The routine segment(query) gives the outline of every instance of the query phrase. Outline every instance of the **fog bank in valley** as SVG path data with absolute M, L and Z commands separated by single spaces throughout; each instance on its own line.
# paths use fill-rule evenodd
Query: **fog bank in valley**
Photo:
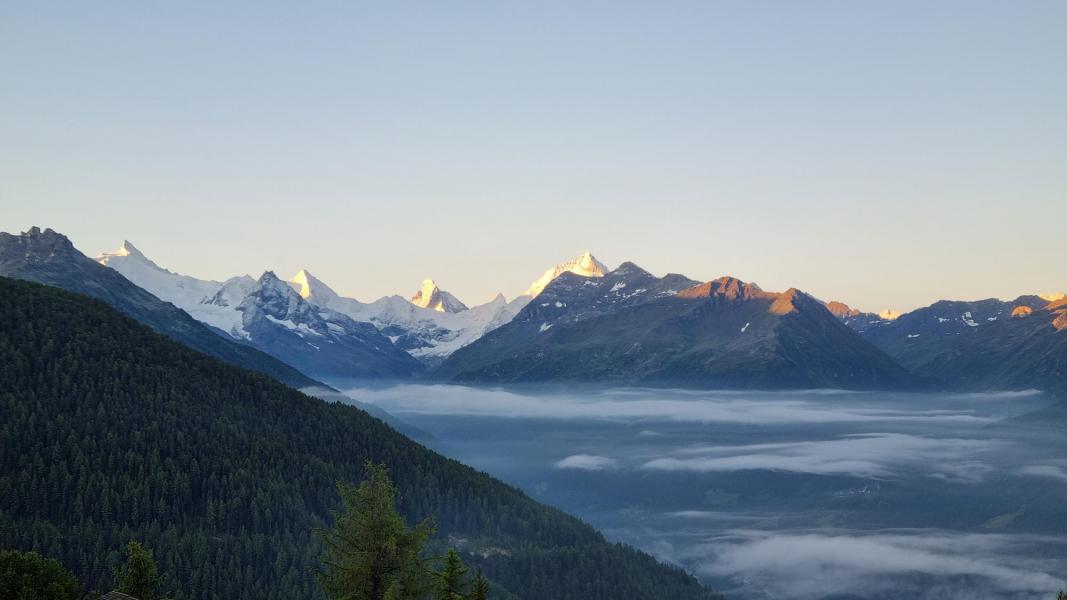
M 1048 598 L 1067 583 L 1067 460 L 1060 423 L 1018 417 L 1053 404 L 1054 400 L 1035 392 L 975 394 L 889 394 L 828 391 L 784 392 L 714 392 L 637 389 L 534 389 L 404 385 L 384 388 L 347 390 L 348 397 L 379 407 L 432 434 L 436 449 L 522 487 L 530 494 L 593 522 L 612 538 L 631 543 L 679 565 L 736 598 L 820 598 L 830 596 L 866 598 Z

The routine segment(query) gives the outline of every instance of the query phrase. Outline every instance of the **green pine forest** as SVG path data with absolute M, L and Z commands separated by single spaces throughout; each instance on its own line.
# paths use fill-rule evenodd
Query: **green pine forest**
M 717 597 L 691 576 L 624 545 L 610 543 L 586 523 L 527 498 L 521 491 L 418 445 L 359 409 L 312 399 L 261 374 L 234 367 L 187 348 L 92 299 L 41 285 L 0 278 L 0 548 L 35 551 L 58 560 L 88 589 L 111 590 L 127 544 L 135 539 L 152 548 L 170 598 L 322 599 L 315 577 L 323 550 L 319 531 L 328 527 L 341 503 L 337 483 L 361 481 L 366 460 L 386 465 L 397 488 L 397 507 L 409 524 L 432 516 L 437 530 L 427 547 L 439 556 L 454 545 L 469 568 L 482 570 L 491 582 L 489 598 L 623 600 L 643 598 L 700 599 Z

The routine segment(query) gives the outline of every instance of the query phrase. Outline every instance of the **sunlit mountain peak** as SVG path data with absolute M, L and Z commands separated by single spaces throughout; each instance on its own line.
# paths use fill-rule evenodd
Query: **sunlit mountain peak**
M 590 252 L 586 251 L 572 259 L 549 269 L 524 292 L 525 296 L 534 297 L 541 293 L 547 285 L 564 273 L 568 272 L 587 277 L 602 277 L 611 270 L 594 257 Z

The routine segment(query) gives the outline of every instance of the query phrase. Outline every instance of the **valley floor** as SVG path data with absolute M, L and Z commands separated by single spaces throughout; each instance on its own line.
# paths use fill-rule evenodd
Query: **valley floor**
M 1056 409 L 1039 418 L 1020 417 L 1055 403 L 1039 393 L 967 394 L 900 394 L 832 392 L 706 392 L 630 389 L 535 392 L 530 389 L 480 389 L 451 386 L 405 386 L 348 390 L 349 397 L 380 407 L 433 436 L 438 450 L 521 487 L 535 497 L 585 519 L 617 540 L 624 541 L 684 567 L 735 599 L 850 597 L 919 598 L 1048 598 L 1067 584 L 1067 445 L 1061 437 L 1067 419 Z

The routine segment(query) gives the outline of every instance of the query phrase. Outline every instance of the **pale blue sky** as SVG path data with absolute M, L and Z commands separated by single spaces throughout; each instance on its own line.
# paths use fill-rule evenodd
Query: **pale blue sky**
M 728 273 L 775 290 L 792 286 L 868 309 L 908 309 L 941 298 L 1003 297 L 1067 288 L 1067 2 L 425 2 L 128 2 L 0 2 L 0 230 L 21 231 L 34 224 L 63 230 L 88 255 L 115 248 L 126 237 L 166 268 L 213 279 L 272 268 L 285 277 L 304 266 L 338 290 L 366 301 L 387 293 L 411 294 L 427 276 L 472 304 L 501 291 L 511 297 L 552 264 L 588 249 L 612 266 L 629 259 L 660 275 L 671 270 L 704 280 Z

